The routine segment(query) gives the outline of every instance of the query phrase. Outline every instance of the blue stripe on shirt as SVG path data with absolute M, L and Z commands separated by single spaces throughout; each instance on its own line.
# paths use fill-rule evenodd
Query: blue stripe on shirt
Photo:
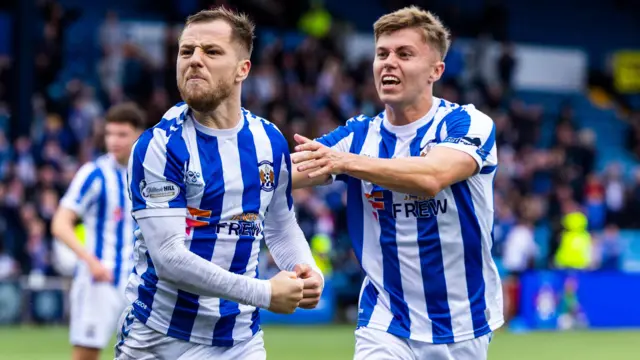
M 384 209 L 378 212 L 379 222 L 381 231 L 380 238 L 380 243 L 383 260 L 383 285 L 385 290 L 389 293 L 390 299 L 390 310 L 394 316 L 388 328 L 389 332 L 401 337 L 409 337 L 410 331 L 410 319 L 408 306 L 404 299 L 404 294 L 402 286 L 399 260 L 396 233 L 396 221 L 392 214 L 393 206 L 393 193 L 376 185 L 372 191 L 381 191 L 383 196 Z M 379 145 L 379 158 L 386 159 L 390 159 L 394 155 L 397 139 L 395 135 L 383 127 L 381 127 L 381 141 Z
M 100 171 L 98 176 L 100 183 L 100 190 L 99 195 L 97 201 L 96 224 L 96 234 L 95 251 L 95 255 L 98 259 L 102 259 L 103 254 L 104 240 L 104 232 L 105 226 L 107 219 L 107 198 L 106 181 L 104 175 L 102 171 Z
M 458 107 L 453 110 L 449 114 L 445 116 L 443 123 L 446 123 L 447 133 L 447 137 L 460 138 L 464 137 L 468 134 L 471 122 L 471 118 L 469 113 L 462 107 Z
M 75 199 L 76 204 L 80 205 L 84 200 L 88 194 L 94 181 L 99 177 L 101 170 L 96 166 L 88 175 L 83 183 L 77 198 Z
M 135 145 L 131 156 L 132 160 L 131 176 L 129 184 L 129 190 L 131 195 L 132 205 L 132 212 L 146 208 L 146 200 L 141 196 L 140 183 L 145 179 L 144 161 L 150 146 L 151 142 L 153 139 L 153 133 L 151 129 L 143 133 Z
M 172 134 L 167 143 L 167 162 L 165 166 L 164 175 L 167 180 L 176 184 L 180 189 L 179 195 L 174 199 L 169 202 L 169 208 L 186 208 L 186 185 L 184 182 L 184 171 L 187 166 L 190 157 L 185 140 L 182 136 L 182 132 L 184 131 L 184 127 L 180 126 L 177 131 Z
M 115 261 L 114 272 L 114 285 L 118 286 L 122 270 L 123 250 L 125 235 L 124 231 L 125 217 L 129 214 L 125 214 L 125 183 L 123 177 L 122 171 L 116 168 L 114 171 L 118 185 L 118 194 L 119 218 L 116 227 Z
M 221 216 L 224 193 L 224 182 L 218 179 L 224 179 L 222 163 L 219 151 L 217 138 L 197 131 L 196 142 L 201 164 L 202 177 L 206 182 L 199 208 L 204 209 L 211 209 L 210 223 L 214 224 L 218 222 Z M 173 311 L 167 335 L 176 338 L 189 341 L 198 312 L 199 306 L 199 295 L 178 289 L 176 304 Z M 217 238 L 216 225 L 212 226 L 197 227 L 193 229 L 189 250 L 193 253 L 208 261 L 212 259 Z
M 449 343 L 453 341 L 452 321 L 448 301 L 446 280 L 444 274 L 444 265 L 437 217 L 433 216 L 428 218 L 418 218 L 417 223 L 419 256 L 422 275 L 422 284 L 424 289 L 426 304 L 426 310 L 432 322 L 432 330 L 433 342 L 437 344 L 445 343 Z
M 490 174 L 495 171 L 498 167 L 499 166 L 485 166 L 480 170 L 480 174 Z
M 242 207 L 245 214 L 251 213 L 258 214 L 260 210 L 261 187 L 257 154 L 253 135 L 249 127 L 249 123 L 245 117 L 245 124 L 237 137 L 241 171 L 243 184 Z M 214 329 L 213 340 L 213 346 L 233 346 L 233 329 L 235 325 L 236 319 L 240 312 L 238 303 L 221 298 L 220 303 L 220 317 Z M 244 274 L 250 259 L 254 241 L 256 240 L 251 231 L 254 227 L 254 222 L 245 223 L 241 221 L 238 241 L 229 271 L 238 274 Z
M 447 343 L 453 340 L 452 321 L 448 304 L 447 291 L 447 286 L 444 275 L 444 266 L 438 228 L 437 217 L 433 216 L 431 217 L 417 217 L 417 224 L 418 245 L 419 253 L 420 265 L 422 276 L 422 283 L 426 305 L 426 310 L 432 322 L 433 343 Z M 425 135 L 431 124 L 430 123 L 418 129 L 416 136 L 410 145 L 410 156 L 420 156 L 420 145 Z
M 139 185 L 144 178 L 145 173 L 143 165 L 144 160 L 153 137 L 153 130 L 148 130 L 142 134 L 137 143 L 132 154 L 133 162 L 131 173 L 131 181 L 129 185 L 129 189 L 132 196 L 132 205 L 133 211 L 146 208 L 146 203 L 140 192 Z M 146 323 L 152 309 L 153 303 L 153 299 L 157 290 L 156 286 L 158 278 L 148 251 L 146 253 L 148 268 L 141 276 L 143 283 L 138 286 L 138 298 L 133 304 L 133 313 L 141 322 Z
M 485 161 L 487 157 L 490 153 L 495 144 L 496 136 L 496 127 L 494 122 L 492 125 L 492 129 L 487 139 L 480 149 L 476 150 L 476 151 L 483 161 Z
M 467 181 L 463 181 L 450 186 L 455 200 L 461 226 L 462 238 L 464 250 L 464 260 L 466 272 L 467 291 L 469 300 L 475 336 L 478 337 L 484 335 L 490 331 L 485 313 L 486 308 L 485 295 L 485 285 L 482 272 L 474 269 L 483 269 L 482 242 L 482 236 L 479 221 L 476 215 L 469 185 Z
M 348 231 L 351 238 L 353 249 L 359 264 L 362 265 L 363 234 L 364 224 L 362 190 L 362 181 L 356 178 L 345 176 L 343 180 L 347 182 L 347 207 L 349 210 L 347 213 Z M 367 136 L 367 132 L 371 119 L 354 124 L 354 136 L 349 151 L 354 154 L 360 154 Z
M 142 282 L 138 287 L 138 299 L 133 304 L 133 313 L 142 323 L 146 323 L 151 313 L 153 304 L 153 299 L 157 289 L 158 277 L 156 273 L 155 268 L 148 251 L 146 251 L 144 255 L 146 257 L 147 267 L 146 271 L 141 276 Z
M 378 292 L 375 287 L 370 280 L 365 286 L 362 292 L 359 307 L 359 312 L 357 326 L 360 327 L 366 327 L 369 323 L 370 320 L 373 313 L 373 310 L 377 302 Z
M 340 126 L 329 133 L 315 140 L 328 147 L 333 147 L 341 141 L 349 136 L 353 131 L 352 127 L 344 126 Z

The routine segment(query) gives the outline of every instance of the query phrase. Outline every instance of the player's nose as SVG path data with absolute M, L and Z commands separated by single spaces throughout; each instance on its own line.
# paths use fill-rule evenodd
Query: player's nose
M 383 61 L 382 66 L 383 64 L 383 70 L 386 70 L 393 69 L 397 68 L 398 63 L 397 58 L 394 53 L 389 55 Z
M 198 48 L 195 48 L 193 54 L 189 57 L 190 62 L 190 66 L 194 66 L 199 67 L 203 66 L 203 54 L 204 56 L 202 49 Z

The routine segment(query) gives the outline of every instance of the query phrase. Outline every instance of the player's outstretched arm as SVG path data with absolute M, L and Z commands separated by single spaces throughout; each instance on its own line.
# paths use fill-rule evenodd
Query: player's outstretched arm
M 349 153 L 353 141 L 354 133 L 358 127 L 363 127 L 362 118 L 357 117 L 348 120 L 345 125 L 337 128 L 316 140 L 321 144 L 326 146 L 340 153 Z M 315 169 L 312 161 L 295 162 L 297 166 L 293 167 L 291 171 L 291 179 L 293 189 L 325 185 L 329 184 L 336 180 L 334 176 L 336 174 L 326 173 L 321 175 L 309 176 Z M 293 139 L 299 143 L 303 142 L 307 138 L 299 134 L 295 134 Z M 305 155 L 306 151 L 300 151 L 292 156 L 298 156 Z M 301 170 L 300 165 L 308 165 L 305 170 Z
M 419 157 L 388 159 L 381 159 L 358 156 L 344 171 L 349 175 L 373 183 L 390 190 L 413 195 L 433 197 L 443 189 L 454 183 L 464 180 L 475 174 L 478 166 L 471 156 L 463 152 L 448 148 L 436 146 L 426 157 Z
M 276 189 L 266 215 L 264 232 L 266 244 L 270 251 L 276 263 L 281 270 L 294 271 L 304 282 L 304 291 L 303 298 L 300 302 L 299 307 L 308 309 L 315 308 L 319 301 L 324 284 L 324 278 L 313 257 L 308 243 L 296 220 L 290 186 L 291 178 L 291 165 L 289 153 L 285 151 L 283 155 L 278 185 Z
M 418 157 L 387 159 L 372 158 L 348 153 L 337 152 L 316 141 L 301 137 L 296 137 L 297 142 L 296 153 L 292 155 L 293 163 L 297 165 L 298 171 L 307 173 L 310 178 L 322 177 L 328 174 L 344 174 L 374 183 L 390 190 L 420 196 L 433 196 L 452 184 L 466 179 L 477 173 L 486 165 L 495 167 L 497 160 L 494 149 L 495 139 L 495 127 L 491 119 L 473 108 L 471 114 L 467 114 L 466 110 L 457 110 L 447 121 L 448 136 L 424 157 Z
M 292 167 L 292 188 L 297 189 L 317 186 L 329 184 L 332 180 L 330 174 L 326 174 L 323 176 L 310 177 L 309 174 L 312 170 L 308 170 L 303 172 L 298 171 L 298 167 Z

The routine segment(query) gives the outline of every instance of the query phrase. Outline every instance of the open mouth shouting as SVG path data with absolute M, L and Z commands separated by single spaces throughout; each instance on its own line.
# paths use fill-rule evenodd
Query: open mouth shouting
M 383 75 L 381 81 L 381 88 L 384 90 L 391 90 L 398 86 L 401 82 L 399 78 L 393 75 Z

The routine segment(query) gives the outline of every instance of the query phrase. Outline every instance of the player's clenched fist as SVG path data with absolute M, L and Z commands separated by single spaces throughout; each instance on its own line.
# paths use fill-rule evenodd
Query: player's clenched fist
M 269 310 L 276 313 L 292 314 L 298 306 L 303 297 L 303 293 L 304 283 L 302 279 L 298 279 L 295 272 L 281 271 L 269 280 L 271 284 L 271 300 Z
M 299 308 L 312 309 L 316 307 L 320 300 L 323 288 L 323 280 L 321 276 L 308 265 L 304 264 L 299 264 L 295 266 L 294 270 L 299 278 L 303 279 L 304 283 L 303 299 L 300 301 Z

